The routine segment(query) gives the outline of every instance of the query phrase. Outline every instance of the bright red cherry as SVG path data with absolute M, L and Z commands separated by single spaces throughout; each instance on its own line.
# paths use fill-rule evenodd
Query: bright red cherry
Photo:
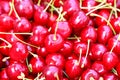
M 10 8 L 9 1 L 1 0 L 3 1 L 0 1 L 1 14 L 8 14 L 10 10 Z
M 58 51 L 63 47 L 64 41 L 62 36 L 58 34 L 54 35 L 56 34 L 50 34 L 46 37 L 45 42 L 45 46 L 48 52 L 57 52 Z M 53 38 L 57 37 L 56 38 L 56 39 Z
M 6 71 L 6 68 L 5 68 L 1 70 L 0 73 L 0 80 L 9 80 L 9 78 Z
M 58 67 L 63 69 L 64 68 L 65 60 L 63 56 L 61 54 L 57 53 L 50 53 L 52 54 L 48 54 L 46 58 L 46 64 L 49 65 L 56 65 Z
M 45 58 L 48 54 L 48 50 L 47 52 L 46 47 L 42 46 L 44 47 L 41 47 L 37 48 L 36 53 L 37 51 L 37 55 Z
M 55 14 L 51 15 L 50 13 L 48 19 L 48 25 L 47 23 L 48 27 L 54 26 L 52 25 L 57 21 L 55 20 L 59 17 Z
M 26 45 L 20 42 L 16 42 L 12 45 L 12 49 L 11 47 L 9 55 L 12 60 L 21 61 L 25 61 L 28 56 L 28 50 Z
M 107 73 L 103 75 L 103 79 L 106 80 L 119 80 L 119 77 L 117 76 L 113 73 Z

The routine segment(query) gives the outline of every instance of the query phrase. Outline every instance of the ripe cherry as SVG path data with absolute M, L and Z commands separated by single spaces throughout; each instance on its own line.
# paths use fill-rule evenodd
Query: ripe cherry
M 41 47 L 37 48 L 36 52 L 38 56 L 44 57 L 45 58 L 48 54 L 48 50 L 47 52 L 46 47 L 42 46 L 44 47 Z
M 0 73 L 0 80 L 9 80 L 9 78 L 6 71 L 6 68 L 5 68 L 1 70 Z
M 106 80 L 119 80 L 118 76 L 114 75 L 116 74 L 111 73 L 107 73 L 103 75 L 103 79 Z

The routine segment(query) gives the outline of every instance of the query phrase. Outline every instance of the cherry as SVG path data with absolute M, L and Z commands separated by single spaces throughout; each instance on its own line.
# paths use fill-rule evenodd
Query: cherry
M 52 30 L 51 31 L 53 34 L 56 30 L 57 28 L 57 33 L 61 35 L 62 37 L 63 35 L 63 38 L 67 39 L 71 34 L 72 30 L 71 27 L 67 21 L 60 21 L 55 23 L 54 23 L 52 27 L 51 25 Z
M 93 44 L 91 47 L 91 51 L 90 49 L 91 54 L 91 58 L 94 60 L 102 60 L 102 56 L 103 56 L 106 51 L 107 53 L 107 47 L 101 44 Z
M 22 72 L 26 77 L 28 74 L 28 70 L 27 66 L 23 63 L 17 62 L 15 61 L 13 62 L 7 67 L 6 71 L 8 76 L 10 80 L 18 80 L 18 76 L 20 76 Z
M 103 10 L 105 9 L 102 10 L 102 8 L 98 13 L 98 15 L 99 15 L 105 18 L 106 19 L 108 19 L 110 14 L 111 13 L 107 10 Z M 106 24 L 106 21 L 103 19 L 99 17 L 96 17 L 95 20 L 95 22 L 97 25 L 98 26 Z
M 64 41 L 62 36 L 58 34 L 56 34 L 56 40 L 55 38 L 55 34 L 50 34 L 46 37 L 45 42 L 45 46 L 48 52 L 57 52 L 58 51 L 63 47 Z
M 71 41 L 67 40 L 66 41 L 65 40 L 62 48 L 61 48 L 59 52 L 61 53 L 59 54 L 61 54 L 65 57 L 66 57 L 70 56 L 73 50 L 73 43 Z
M 107 71 L 104 65 L 103 66 L 103 62 L 99 61 L 95 61 L 92 65 L 92 69 L 96 70 L 100 75 L 103 75 L 107 73 Z
M 41 73 L 43 70 L 45 66 L 45 63 L 43 58 L 39 56 L 37 57 L 33 57 L 31 58 L 29 63 L 31 70 L 33 74 Z
M 14 31 L 17 32 L 30 32 L 32 28 L 32 25 L 31 24 L 26 18 L 22 17 L 21 20 L 16 20 L 15 24 L 14 25 Z
M 34 12 L 33 8 L 34 10 L 33 3 L 31 0 L 15 0 L 14 2 L 14 6 L 17 12 L 20 17 L 24 17 L 28 19 L 31 19 L 33 15 L 33 10 Z
M 12 60 L 21 61 L 25 61 L 28 56 L 28 50 L 26 45 L 20 42 L 15 42 L 10 50 L 9 55 Z
M 70 79 L 78 78 L 81 74 L 82 72 L 82 68 L 81 68 L 79 63 L 77 59 L 69 59 L 71 60 L 67 60 L 65 66 L 65 70 Z
M 50 53 L 52 54 L 48 54 L 46 58 L 46 64 L 49 65 L 56 65 L 58 67 L 63 69 L 64 68 L 65 60 L 63 56 L 61 54 L 57 53 Z
M 80 10 L 79 4 L 78 0 L 65 0 L 63 7 L 63 11 L 66 12 L 66 16 L 68 19 L 70 15 L 71 17 L 74 13 L 75 12 Z
M 105 66 L 106 70 L 110 70 L 116 66 L 118 64 L 119 60 L 117 55 L 113 52 L 105 52 L 102 59 L 103 65 Z
M 82 30 L 80 34 L 81 40 L 84 42 L 88 42 L 86 41 L 90 40 L 90 42 L 96 42 L 97 38 L 97 33 L 94 27 L 90 26 L 88 26 Z
M 85 25 L 87 25 L 89 21 L 88 16 L 87 17 L 83 11 L 79 11 L 77 12 L 76 12 L 71 16 L 69 20 L 69 24 L 71 25 L 74 30 L 80 29 L 79 30 L 85 27 L 87 26 Z
M 94 69 L 88 69 L 86 70 L 82 73 L 81 80 L 99 80 L 100 76 Z
M 105 75 L 104 73 L 103 79 L 106 80 L 119 80 L 119 79 L 115 74 L 111 73 L 106 73 Z
M 46 66 L 43 72 L 43 76 L 45 77 L 45 80 L 61 80 L 63 78 L 62 69 L 59 68 L 54 65 L 48 65 L 50 66 Z
M 116 67 L 116 70 L 119 77 L 120 75 L 120 62 L 119 62 Z
M 97 30 L 98 40 L 99 43 L 106 44 L 108 41 L 113 35 L 112 31 L 109 26 L 105 25 L 100 25 L 102 26 L 99 26 Z
M 6 68 L 2 69 L 2 71 L 0 71 L 0 80 L 9 80 L 6 70 Z

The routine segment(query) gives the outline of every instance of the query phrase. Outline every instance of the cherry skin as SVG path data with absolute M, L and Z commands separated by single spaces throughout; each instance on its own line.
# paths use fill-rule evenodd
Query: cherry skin
M 74 13 L 75 12 L 80 10 L 79 3 L 77 0 L 66 0 L 64 3 L 63 7 L 63 11 L 67 13 L 66 14 L 65 16 L 69 19 L 69 16 L 72 16 Z
M 31 19 L 33 16 L 34 7 L 33 6 L 33 2 L 30 0 L 20 0 L 22 1 L 18 0 L 15 0 L 14 5 L 17 12 L 20 17 L 24 17 L 28 19 Z
M 62 35 L 64 39 L 66 39 L 70 36 L 72 31 L 71 27 L 67 21 L 61 21 L 54 23 L 52 27 L 50 28 L 52 28 L 51 32 L 54 33 L 55 33 L 55 32 L 57 28 L 57 33 L 61 35 L 61 37 Z
M 111 73 L 107 73 L 103 75 L 103 79 L 106 80 L 119 80 L 118 76 L 114 75 L 116 74 Z
M 105 66 L 106 70 L 110 70 L 116 66 L 118 64 L 119 60 L 117 55 L 113 52 L 105 52 L 102 59 L 103 65 Z
M 101 61 L 95 61 L 92 65 L 92 69 L 96 70 L 100 75 L 103 75 L 107 73 L 107 71 L 105 67 Z
M 15 42 L 10 50 L 10 51 L 9 55 L 12 60 L 21 61 L 25 61 L 28 56 L 28 50 L 26 45 L 22 43 L 18 42 Z
M 117 41 L 119 35 L 116 35 L 110 38 L 110 39 L 108 40 L 108 49 L 111 50 L 112 47 L 113 47 L 113 45 L 115 45 L 115 47 L 113 48 L 113 52 L 115 52 L 118 55 L 120 54 L 120 41 L 118 40 L 117 44 L 116 44 L 116 41 Z M 115 44 L 116 44 L 116 45 Z
M 0 80 L 9 80 L 9 78 L 6 71 L 6 68 L 4 68 L 4 70 L 3 68 L 1 72 L 0 70 Z
M 119 77 L 120 75 L 120 62 L 119 62 L 116 67 L 116 70 Z
M 61 54 L 65 57 L 66 57 L 70 56 L 73 50 L 73 43 L 70 41 L 66 40 L 66 42 L 65 40 L 62 48 L 61 48 L 59 52 L 61 53 L 59 54 Z
M 50 53 L 52 54 L 48 54 L 46 58 L 46 64 L 49 65 L 54 65 L 62 69 L 64 68 L 65 60 L 63 56 L 61 54 L 57 53 Z
M 107 47 L 102 44 L 96 43 L 98 44 L 93 44 L 91 47 L 91 51 L 90 49 L 91 55 L 91 59 L 96 60 L 102 60 L 102 57 L 105 52 L 107 52 Z
M 81 80 L 99 80 L 100 76 L 94 69 L 88 69 L 86 70 L 82 73 Z
M 84 55 L 86 54 L 87 48 L 87 44 L 84 42 L 76 42 L 78 43 L 74 43 L 74 52 L 78 55 L 80 55 L 80 50 L 81 48 L 82 52 L 81 54 Z
M 22 17 L 21 20 L 16 20 L 15 24 L 14 25 L 14 31 L 17 32 L 30 32 L 32 28 L 32 26 L 30 22 L 25 18 Z
M 108 10 L 102 10 L 102 9 L 98 12 L 98 16 L 99 15 L 103 17 L 108 20 L 110 13 Z M 97 25 L 98 26 L 106 24 L 105 20 L 98 17 L 96 17 L 95 20 L 95 22 Z
M 45 63 L 43 58 L 39 56 L 37 57 L 32 57 L 30 60 L 29 64 L 32 70 L 32 73 L 35 74 L 42 72 L 45 66 Z
M 96 42 L 97 38 L 97 33 L 94 27 L 90 26 L 88 26 L 82 30 L 80 34 L 81 40 L 84 42 L 88 42 L 86 41 L 90 40 L 90 42 Z
M 110 27 L 106 25 L 102 25 L 100 26 L 99 26 L 97 30 L 98 40 L 99 43 L 106 44 L 108 41 L 113 35 L 113 33 Z
M 88 18 L 83 11 L 79 11 L 77 12 L 76 12 L 71 16 L 69 20 L 69 24 L 71 25 L 74 30 L 80 30 L 85 27 L 86 27 L 87 23 L 88 25 L 89 19 Z
M 111 20 L 111 23 L 116 33 L 119 33 L 120 31 L 120 24 L 119 26 L 120 22 L 120 17 L 116 18 L 115 18 Z
M 55 34 L 50 34 L 46 37 L 45 42 L 45 46 L 48 52 L 57 52 L 58 51 L 63 47 L 64 41 L 62 36 L 58 34 L 56 34 L 56 40 L 54 40 L 54 38 Z
M 70 79 L 73 79 L 80 76 L 82 72 L 82 68 L 81 68 L 79 63 L 77 59 L 69 59 L 71 60 L 67 60 L 65 66 L 65 70 Z
M 59 68 L 54 65 L 48 65 L 50 66 L 46 66 L 43 72 L 43 76 L 44 76 L 46 80 L 57 80 L 55 79 L 61 80 L 63 78 L 62 69 Z
M 8 76 L 10 80 L 18 80 L 18 76 L 22 75 L 20 74 L 23 73 L 24 73 L 25 76 L 29 75 L 28 74 L 28 70 L 27 66 L 23 63 L 17 62 L 15 61 L 13 62 L 8 66 L 6 71 Z

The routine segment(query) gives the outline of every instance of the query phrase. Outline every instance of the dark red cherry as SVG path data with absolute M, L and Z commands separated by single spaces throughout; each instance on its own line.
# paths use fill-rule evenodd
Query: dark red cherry
M 56 32 L 62 36 L 62 37 L 66 39 L 71 35 L 72 31 L 71 27 L 67 21 L 61 21 L 54 23 L 52 27 L 51 25 L 52 30 L 50 31 L 53 33 L 55 33 L 56 29 L 58 31 Z
M 31 23 L 25 18 L 23 16 L 20 20 L 16 20 L 15 24 L 14 25 L 14 31 L 17 32 L 30 32 L 32 28 L 32 27 Z
M 0 73 L 0 80 L 9 80 L 9 78 L 6 71 L 6 68 L 5 68 L 1 70 Z
M 93 44 L 91 47 L 91 51 L 90 49 L 91 54 L 91 58 L 94 60 L 102 60 L 102 57 L 105 52 L 107 52 L 107 47 L 102 44 L 96 43 L 98 44 Z
M 86 70 L 82 73 L 81 80 L 99 80 L 100 76 L 94 69 L 88 69 Z
M 106 74 L 107 71 L 105 67 L 101 61 L 95 61 L 92 65 L 92 69 L 96 70 L 100 75 L 102 75 Z
M 79 11 L 75 12 L 71 17 L 70 16 L 69 23 L 74 30 L 79 30 L 85 27 L 86 27 L 87 23 L 88 25 L 89 19 L 88 18 L 83 11 Z
M 26 45 L 20 42 L 15 42 L 12 46 L 12 48 L 10 50 L 9 55 L 12 60 L 21 61 L 25 61 L 28 56 L 28 50 Z
M 62 36 L 58 34 L 54 35 L 56 34 L 50 34 L 46 37 L 45 42 L 45 46 L 48 52 L 57 52 L 58 51 L 63 47 L 64 41 Z M 56 38 L 56 39 L 53 38 L 57 37 Z
M 110 70 L 116 66 L 118 64 L 119 60 L 117 55 L 113 52 L 105 52 L 103 56 L 102 61 L 106 69 L 106 70 Z
M 47 66 L 44 68 L 43 75 L 44 76 L 46 80 L 61 80 L 63 77 L 62 69 L 57 67 L 54 65 L 50 65 L 48 66 Z
M 46 57 L 48 54 L 48 50 L 47 52 L 46 47 L 39 47 L 39 49 L 38 47 L 36 51 L 38 56 Z
M 106 80 L 119 80 L 119 77 L 117 76 L 113 73 L 107 73 L 103 75 L 103 79 Z
M 20 76 L 22 72 L 25 76 L 28 76 L 28 67 L 23 63 L 17 62 L 13 62 L 7 67 L 6 71 L 8 76 L 10 80 L 18 80 L 18 76 Z
M 120 53 L 120 42 L 118 38 L 119 37 L 119 35 L 115 35 L 115 36 L 109 39 L 108 42 L 108 48 L 110 51 L 115 44 L 115 48 L 114 46 L 113 51 L 114 52 L 119 55 Z M 118 41 L 116 40 L 118 39 Z M 117 44 L 116 45 L 116 43 L 117 43 Z
M 87 44 L 83 42 L 76 42 L 78 43 L 74 43 L 74 52 L 78 55 L 80 55 L 80 48 L 82 51 L 82 55 L 85 55 L 87 50 Z
M 6 14 L 2 14 L 1 16 L 0 14 L 0 29 L 2 29 L 4 31 L 8 31 L 12 29 L 13 29 L 14 22 L 13 18 L 12 18 Z
M 59 53 L 60 51 L 60 55 L 61 54 L 65 57 L 66 57 L 70 56 L 73 50 L 73 43 L 72 42 L 67 40 L 67 41 L 64 42 L 63 46 L 60 50 Z
M 39 56 L 40 57 L 32 57 L 30 60 L 29 64 L 31 67 L 32 73 L 34 74 L 41 73 L 43 70 L 45 66 L 45 63 L 43 58 Z
M 110 14 L 109 10 L 102 10 L 102 9 L 98 12 L 98 16 L 99 15 L 105 18 L 106 19 L 108 19 Z M 106 24 L 106 21 L 103 19 L 99 17 L 97 17 L 96 16 L 95 21 L 98 26 Z
M 52 54 L 48 54 L 46 58 L 46 64 L 49 65 L 56 65 L 58 67 L 63 69 L 64 68 L 65 60 L 63 56 L 61 54 L 57 53 L 50 53 Z
M 80 9 L 78 0 L 66 0 L 64 3 L 63 7 L 63 11 L 66 12 L 66 15 L 69 20 L 69 16 L 72 16 L 74 12 L 81 10 Z
M 15 8 L 17 12 L 20 17 L 26 17 L 24 18 L 31 19 L 33 17 L 33 13 L 34 9 L 32 0 L 15 0 L 14 4 L 15 6 Z
M 119 33 L 120 31 L 120 17 L 116 18 L 115 18 L 111 20 L 111 23 L 116 33 Z
M 96 42 L 97 38 L 97 33 L 94 27 L 90 26 L 85 27 L 81 32 L 80 35 L 81 39 L 83 42 L 87 42 L 89 40 L 92 42 Z
M 106 44 L 108 41 L 113 35 L 113 33 L 111 29 L 108 25 L 102 25 L 100 26 L 99 26 L 97 30 L 98 40 L 99 43 Z
M 81 68 L 79 63 L 77 59 L 69 59 L 68 61 L 67 59 L 65 66 L 65 70 L 70 79 L 73 79 L 80 76 L 82 73 L 82 68 Z

